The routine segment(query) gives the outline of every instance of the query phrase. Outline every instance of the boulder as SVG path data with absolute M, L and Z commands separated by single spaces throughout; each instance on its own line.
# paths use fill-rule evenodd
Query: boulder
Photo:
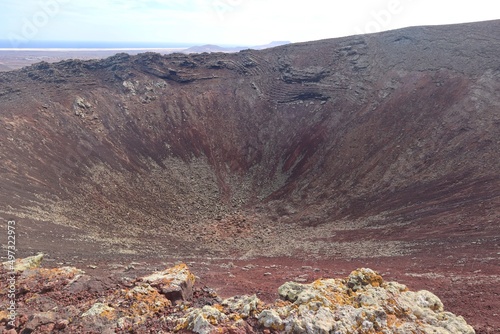
M 12 262 L 8 261 L 2 263 L 3 266 L 5 270 L 12 270 L 16 272 L 22 272 L 28 269 L 32 269 L 37 268 L 39 267 L 44 257 L 44 253 L 39 253 L 36 255 L 32 256 L 14 260 L 14 264 L 12 269 Z
M 170 268 L 166 269 L 141 278 L 138 280 L 143 282 L 148 283 L 153 287 L 157 289 L 173 302 L 180 300 L 186 301 L 192 299 L 193 290 L 193 286 L 195 282 L 195 277 L 189 270 L 186 264 L 180 264 Z
M 58 316 L 56 312 L 41 312 L 33 314 L 29 319 L 24 328 L 23 333 L 29 333 L 34 332 L 47 333 L 54 329 L 55 325 Z
M 462 317 L 445 311 L 442 303 L 436 295 L 424 290 L 416 292 L 408 291 L 406 286 L 393 282 L 385 282 L 379 274 L 370 269 L 363 268 L 354 271 L 345 279 L 322 279 L 309 284 L 303 284 L 292 282 L 285 283 L 279 289 L 280 296 L 289 302 L 278 304 L 261 312 L 257 317 L 261 325 L 271 329 L 284 328 L 284 333 L 307 333 L 311 334 L 330 333 L 342 334 L 353 333 L 373 333 L 377 332 L 392 333 L 451 333 L 471 334 L 475 333 L 472 327 L 467 324 Z

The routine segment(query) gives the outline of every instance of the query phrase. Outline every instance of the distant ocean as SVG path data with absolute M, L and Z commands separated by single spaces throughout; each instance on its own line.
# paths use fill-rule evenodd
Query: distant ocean
M 0 48 L 5 49 L 11 48 L 20 49 L 71 49 L 115 49 L 113 48 L 121 49 L 128 48 L 132 49 L 149 48 L 188 48 L 196 45 L 197 44 L 177 43 L 144 42 L 95 42 L 89 41 L 85 42 L 77 41 L 30 41 L 15 45 L 9 40 L 0 40 Z

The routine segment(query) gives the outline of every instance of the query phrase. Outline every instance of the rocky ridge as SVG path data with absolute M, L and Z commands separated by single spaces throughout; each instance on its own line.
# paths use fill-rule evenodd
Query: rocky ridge
M 209 288 L 194 287 L 195 278 L 184 263 L 128 282 L 97 289 L 95 278 L 89 276 L 83 271 L 74 267 L 48 268 L 39 267 L 44 255 L 40 254 L 33 257 L 17 260 L 14 271 L 18 286 L 16 297 L 17 311 L 15 326 L 8 325 L 8 311 L 0 312 L 0 327 L 4 333 L 137 333 L 195 333 L 199 334 L 230 333 L 332 333 L 340 334 L 355 333 L 462 333 L 467 334 L 476 332 L 462 318 L 444 310 L 444 306 L 437 296 L 425 290 L 414 292 L 408 290 L 406 286 L 395 282 L 385 282 L 379 274 L 370 269 L 357 269 L 344 279 L 319 279 L 309 284 L 290 282 L 284 284 L 277 290 L 280 298 L 273 303 L 265 303 L 255 296 L 245 295 L 222 299 Z M 10 275 L 9 263 L 4 263 L 1 273 L 3 285 L 5 276 Z M 9 302 L 3 288 L 0 302 L 3 310 Z

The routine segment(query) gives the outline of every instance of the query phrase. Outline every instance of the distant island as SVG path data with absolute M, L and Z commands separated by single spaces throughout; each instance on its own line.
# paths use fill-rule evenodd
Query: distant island
M 203 50 L 209 50 L 204 52 L 233 52 L 249 48 L 254 49 L 263 49 L 288 44 L 292 42 L 288 41 L 274 41 L 268 44 L 254 46 L 212 45 L 214 44 L 198 45 L 191 43 L 180 43 L 140 42 L 111 42 L 89 41 L 28 41 L 21 44 L 8 40 L 0 40 L 0 49 L 16 50 L 25 49 L 184 49 L 191 50 L 188 52 L 193 52 L 198 49 Z
M 198 53 L 209 52 L 207 53 L 216 52 L 238 52 L 245 49 L 254 49 L 258 50 L 275 47 L 283 45 L 290 44 L 290 41 L 274 41 L 268 44 L 248 47 L 248 46 L 229 47 L 225 47 L 216 45 L 209 44 L 200 46 L 194 46 L 183 50 L 183 52 L 190 53 Z

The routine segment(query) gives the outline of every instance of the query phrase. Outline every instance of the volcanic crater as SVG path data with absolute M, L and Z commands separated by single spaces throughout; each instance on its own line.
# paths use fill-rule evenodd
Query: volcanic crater
M 359 264 L 373 268 L 417 288 L 440 289 L 451 283 L 454 289 L 443 292 L 443 302 L 483 333 L 500 332 L 499 305 L 500 237 L 500 21 L 447 26 L 417 27 L 375 34 L 286 45 L 264 50 L 245 50 L 237 53 L 169 54 L 146 53 L 133 56 L 121 54 L 102 60 L 68 60 L 55 63 L 40 63 L 15 71 L 0 73 L 0 159 L 0 217 L 17 222 L 17 246 L 20 256 L 42 251 L 57 262 L 95 263 L 104 268 L 110 261 L 191 259 L 200 277 L 226 293 L 248 289 L 266 292 L 266 284 L 276 286 L 291 273 L 274 274 L 275 283 L 263 283 L 261 271 L 242 271 L 229 277 L 221 262 L 279 264 L 288 269 L 305 264 L 318 267 L 317 277 L 331 269 L 349 271 Z

